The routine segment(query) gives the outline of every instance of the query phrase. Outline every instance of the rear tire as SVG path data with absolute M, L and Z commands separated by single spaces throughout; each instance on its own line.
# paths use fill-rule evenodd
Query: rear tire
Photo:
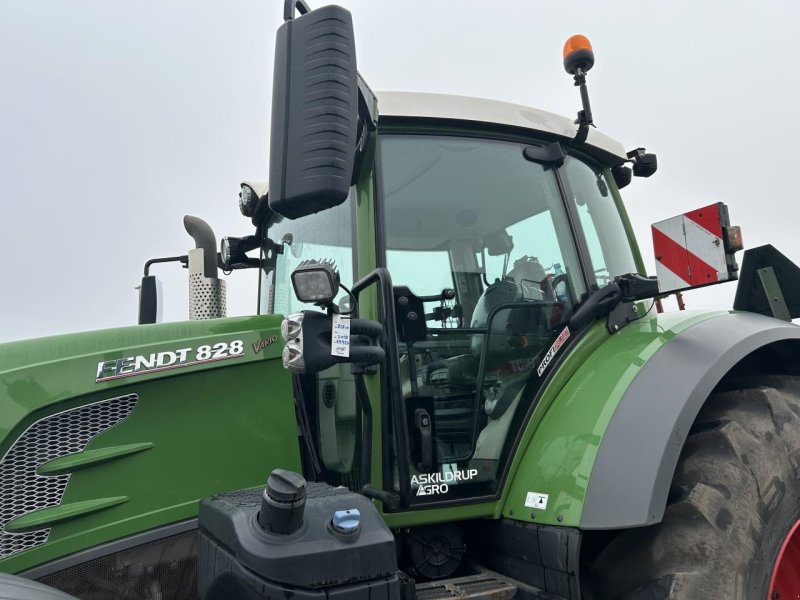
M 767 599 L 773 568 L 784 540 L 800 517 L 800 377 L 764 376 L 737 389 L 713 394 L 702 409 L 685 444 L 675 472 L 663 521 L 657 525 L 624 531 L 615 537 L 584 570 L 590 598 L 630 600 Z

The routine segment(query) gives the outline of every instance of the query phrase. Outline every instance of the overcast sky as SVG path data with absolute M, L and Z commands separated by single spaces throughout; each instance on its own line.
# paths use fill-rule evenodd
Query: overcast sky
M 106 0 L 0 0 L 0 236 L 5 248 L 5 274 L 0 285 L 0 341 L 133 324 L 137 317 L 137 285 L 146 259 L 185 253 L 193 244 L 181 225 L 184 213 L 208 220 L 218 236 L 250 234 L 253 226 L 238 213 L 238 185 L 244 179 L 266 179 L 274 34 L 281 22 L 283 2 L 275 0 L 110 2 Z M 360 71 L 374 89 L 442 92 L 506 100 L 573 116 L 580 100 L 560 61 L 563 41 L 574 32 L 590 37 L 597 61 L 588 81 L 596 124 L 629 148 L 642 145 L 659 155 L 659 172 L 650 179 L 636 179 L 623 193 L 649 269 L 653 270 L 649 223 L 717 201 L 728 203 L 732 221 L 742 226 L 747 248 L 769 242 L 800 263 L 797 139 L 800 90 L 794 65 L 800 2 L 631 2 L 341 1 L 353 13 Z M 186 318 L 186 272 L 166 264 L 153 270 L 164 282 L 165 321 Z M 256 277 L 253 270 L 228 277 L 230 316 L 256 312 Z M 734 283 L 686 294 L 688 308 L 730 307 Z

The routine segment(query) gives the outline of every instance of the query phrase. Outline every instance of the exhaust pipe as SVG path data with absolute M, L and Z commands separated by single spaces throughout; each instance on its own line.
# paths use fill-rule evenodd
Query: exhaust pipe
M 226 291 L 225 282 L 217 277 L 217 261 L 216 238 L 210 226 L 204 220 L 187 214 L 184 218 L 184 226 L 188 234 L 194 239 L 196 248 L 188 252 L 189 286 L 189 320 L 195 320 L 221 318 L 226 317 Z

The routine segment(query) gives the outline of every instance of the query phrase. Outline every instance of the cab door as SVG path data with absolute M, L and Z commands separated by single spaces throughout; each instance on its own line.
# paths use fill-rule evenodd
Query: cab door
M 575 240 L 575 223 L 566 209 L 557 167 L 526 160 L 523 143 L 451 136 L 398 134 L 381 136 L 378 197 L 384 230 L 382 254 L 393 283 L 400 379 L 391 417 L 391 471 L 384 476 L 385 487 L 406 498 L 412 508 L 455 502 L 482 501 L 496 497 L 515 442 L 549 366 L 548 353 L 568 344 L 570 333 L 566 325 L 574 305 L 589 288 Z

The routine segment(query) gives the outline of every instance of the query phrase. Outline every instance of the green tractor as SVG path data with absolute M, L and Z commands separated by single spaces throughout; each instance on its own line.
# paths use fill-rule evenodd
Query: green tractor
M 224 239 L 219 255 L 211 228 L 191 216 L 184 223 L 198 246 L 185 256 L 148 261 L 141 289 L 140 325 L 0 345 L 0 572 L 0 598 L 154 599 L 293 598 L 306 600 L 488 598 L 628 599 L 797 598 L 800 589 L 800 329 L 789 322 L 800 314 L 800 271 L 770 246 L 747 251 L 740 271 L 734 258 L 742 239 L 719 203 L 653 225 L 658 277 L 647 277 L 618 189 L 656 171 L 656 157 L 640 148 L 630 152 L 594 128 L 585 78 L 595 59 L 587 39 L 575 35 L 565 46 L 564 65 L 582 94 L 577 121 L 523 106 L 443 95 L 373 92 L 357 72 L 351 15 L 337 5 L 311 10 L 300 0 L 287 0 L 275 56 L 269 184 L 242 184 L 240 208 L 256 227 L 252 236 Z M 157 283 L 148 268 L 169 259 L 189 267 L 192 321 L 157 325 Z M 665 294 L 739 278 L 734 311 L 661 313 L 652 309 Z M 259 316 L 226 319 L 220 270 L 259 269 Z

